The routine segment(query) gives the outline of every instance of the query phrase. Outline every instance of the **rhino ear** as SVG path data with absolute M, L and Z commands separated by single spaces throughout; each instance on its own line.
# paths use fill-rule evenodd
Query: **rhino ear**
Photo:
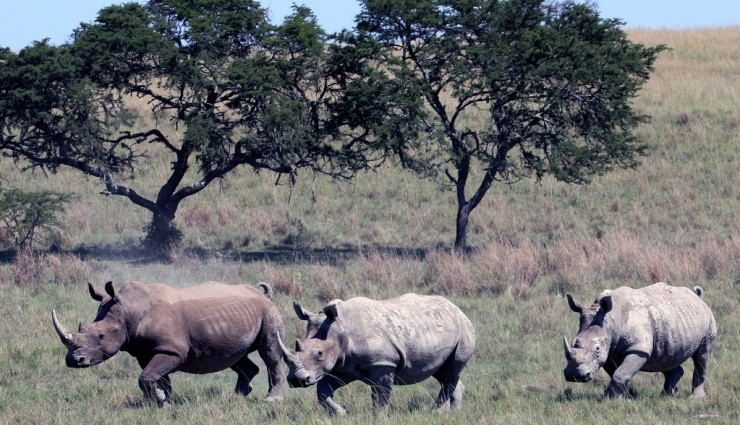
M 302 308 L 299 303 L 295 302 L 293 302 L 293 307 L 295 312 L 297 316 L 300 320 L 308 321 L 312 315 L 314 314 Z
M 342 302 L 339 300 L 333 300 L 328 304 L 324 307 L 323 311 L 329 320 L 334 320 L 338 317 L 337 306 Z
M 584 306 L 578 302 L 574 300 L 572 296 L 570 294 L 566 294 L 567 300 L 571 310 L 580 314 L 584 311 Z
M 100 292 L 95 289 L 91 283 L 88 283 L 88 289 L 90 294 L 92 298 L 93 299 L 99 302 L 103 300 L 104 296 L 103 293 Z
M 613 305 L 611 295 L 606 295 L 600 298 L 599 302 L 600 306 L 604 313 L 607 313 L 612 309 Z
M 115 294 L 112 281 L 108 281 L 105 285 L 105 290 L 108 295 L 112 298 L 115 298 Z

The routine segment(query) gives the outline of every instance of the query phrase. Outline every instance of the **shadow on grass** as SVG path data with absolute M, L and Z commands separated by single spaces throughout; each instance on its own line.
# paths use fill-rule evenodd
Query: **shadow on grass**
M 214 250 L 192 247 L 182 249 L 182 255 L 203 260 L 216 258 L 247 263 L 266 261 L 272 263 L 287 265 L 291 264 L 320 263 L 335 265 L 355 258 L 364 254 L 376 253 L 383 255 L 423 260 L 432 249 L 420 248 L 386 247 L 359 247 L 351 246 L 320 248 L 296 248 L 288 246 L 274 246 L 261 251 L 225 250 Z M 121 261 L 137 265 L 172 262 L 171 256 L 164 252 L 136 246 L 121 247 L 117 246 L 95 246 L 91 247 L 82 247 L 70 250 L 50 250 L 40 254 L 73 255 L 83 260 L 114 261 Z M 0 250 L 0 264 L 12 264 L 15 260 L 18 253 L 14 250 Z
M 554 396 L 554 400 L 559 403 L 565 403 L 574 401 L 585 400 L 601 402 L 610 399 L 605 397 L 602 393 L 574 393 L 571 388 L 568 388 L 561 393 Z M 633 400 L 638 398 L 639 396 L 638 392 L 631 388 L 629 390 L 629 395 L 624 399 L 629 400 Z

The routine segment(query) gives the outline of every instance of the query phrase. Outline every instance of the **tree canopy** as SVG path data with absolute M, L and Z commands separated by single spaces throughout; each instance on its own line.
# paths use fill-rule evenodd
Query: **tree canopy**
M 535 0 L 363 0 L 356 29 L 361 37 L 381 44 L 386 51 L 382 61 L 389 73 L 415 87 L 424 105 L 428 127 L 418 135 L 416 141 L 402 148 L 404 165 L 427 175 L 437 177 L 457 191 L 457 229 L 455 247 L 463 250 L 467 243 L 468 216 L 479 204 L 494 182 L 511 183 L 530 176 L 540 181 L 546 174 L 566 183 L 584 183 L 617 167 L 635 167 L 646 148 L 633 134 L 634 127 L 648 119 L 632 108 L 631 101 L 648 78 L 657 55 L 664 46 L 648 48 L 629 41 L 618 20 L 601 18 L 593 6 L 579 3 Z
M 64 165 L 104 181 L 105 194 L 123 196 L 154 214 L 147 235 L 152 245 L 167 245 L 179 237 L 172 221 L 181 202 L 241 165 L 295 177 L 303 167 L 338 178 L 351 178 L 355 173 L 380 162 L 402 126 L 398 120 L 379 120 L 380 111 L 394 111 L 403 118 L 406 98 L 372 59 L 379 51 L 370 47 L 352 50 L 329 40 L 308 8 L 296 7 L 280 26 L 269 23 L 266 11 L 254 0 L 151 0 L 145 5 L 133 3 L 103 8 L 93 24 L 83 24 L 73 32 L 73 42 L 56 47 L 41 40 L 15 54 L 7 49 L 0 51 L 0 151 L 27 167 L 40 167 L 53 172 Z M 135 176 L 151 144 L 164 149 L 171 159 L 171 171 L 153 199 L 141 195 L 128 177 Z M 198 168 L 195 182 L 184 181 L 190 168 Z M 147 105 L 144 111 L 131 107 L 131 98 Z

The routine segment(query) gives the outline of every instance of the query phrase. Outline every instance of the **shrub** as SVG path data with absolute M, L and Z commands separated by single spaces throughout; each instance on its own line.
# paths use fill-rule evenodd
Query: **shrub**
M 47 236 L 53 235 L 55 230 L 59 230 L 62 226 L 58 216 L 63 211 L 65 206 L 73 197 L 68 194 L 61 194 L 49 191 L 29 192 L 14 188 L 0 191 L 0 220 L 2 224 L 3 240 L 10 240 L 19 251 L 32 250 L 34 242 L 45 233 Z

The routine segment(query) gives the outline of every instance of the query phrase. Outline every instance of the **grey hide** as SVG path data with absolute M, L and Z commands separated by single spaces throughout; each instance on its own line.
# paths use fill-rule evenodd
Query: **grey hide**
M 252 389 L 250 383 L 260 369 L 246 356 L 256 350 L 268 368 L 268 394 L 265 402 L 282 400 L 282 354 L 278 340 L 283 332 L 283 321 L 272 301 L 272 290 L 267 283 L 259 283 L 259 289 L 248 285 L 230 285 L 212 282 L 182 289 L 176 289 L 160 284 L 147 285 L 139 282 L 130 282 L 116 292 L 109 281 L 102 293 L 89 284 L 90 296 L 99 303 L 96 319 L 89 325 L 81 322 L 77 333 L 68 332 L 59 322 L 56 313 L 52 311 L 53 325 L 62 342 L 68 349 L 66 360 L 67 366 L 77 368 L 98 364 L 121 351 L 130 352 L 142 368 L 138 383 L 145 396 L 155 400 L 159 407 L 169 404 L 171 389 L 170 374 L 177 371 L 199 374 L 210 373 L 230 368 L 238 374 L 235 391 L 246 396 Z
M 299 318 L 308 322 L 306 339 L 296 342 L 296 352 L 291 352 L 280 342 L 289 368 L 288 383 L 294 387 L 307 387 L 317 382 L 317 399 L 331 414 L 346 414 L 345 409 L 333 401 L 334 391 L 356 379 L 371 386 L 373 407 L 382 412 L 386 412 L 393 386 L 418 383 L 432 376 L 440 383 L 441 387 L 435 406 L 441 410 L 459 410 L 465 386 L 460 381 L 461 372 L 472 355 L 475 343 L 475 331 L 470 321 L 459 308 L 443 297 L 407 294 L 400 297 L 379 301 L 358 297 L 343 301 L 333 300 L 318 314 L 309 313 L 296 303 L 294 309 Z
M 564 339 L 564 348 L 567 365 L 564 371 L 565 379 L 572 382 L 588 382 L 602 366 L 611 379 L 604 393 L 604 397 L 623 397 L 629 395 L 628 383 L 638 371 L 661 372 L 666 376 L 662 395 L 674 395 L 677 391 L 677 383 L 683 374 L 682 363 L 691 358 L 695 364 L 692 382 L 692 398 L 705 396 L 704 385 L 708 363 L 717 334 L 717 327 L 713 314 L 701 297 L 703 291 L 697 286 L 693 290 L 683 287 L 673 287 L 661 282 L 641 289 L 622 287 L 615 290 L 602 292 L 591 306 L 587 307 L 567 296 L 570 308 L 580 314 L 580 327 L 572 346 Z

